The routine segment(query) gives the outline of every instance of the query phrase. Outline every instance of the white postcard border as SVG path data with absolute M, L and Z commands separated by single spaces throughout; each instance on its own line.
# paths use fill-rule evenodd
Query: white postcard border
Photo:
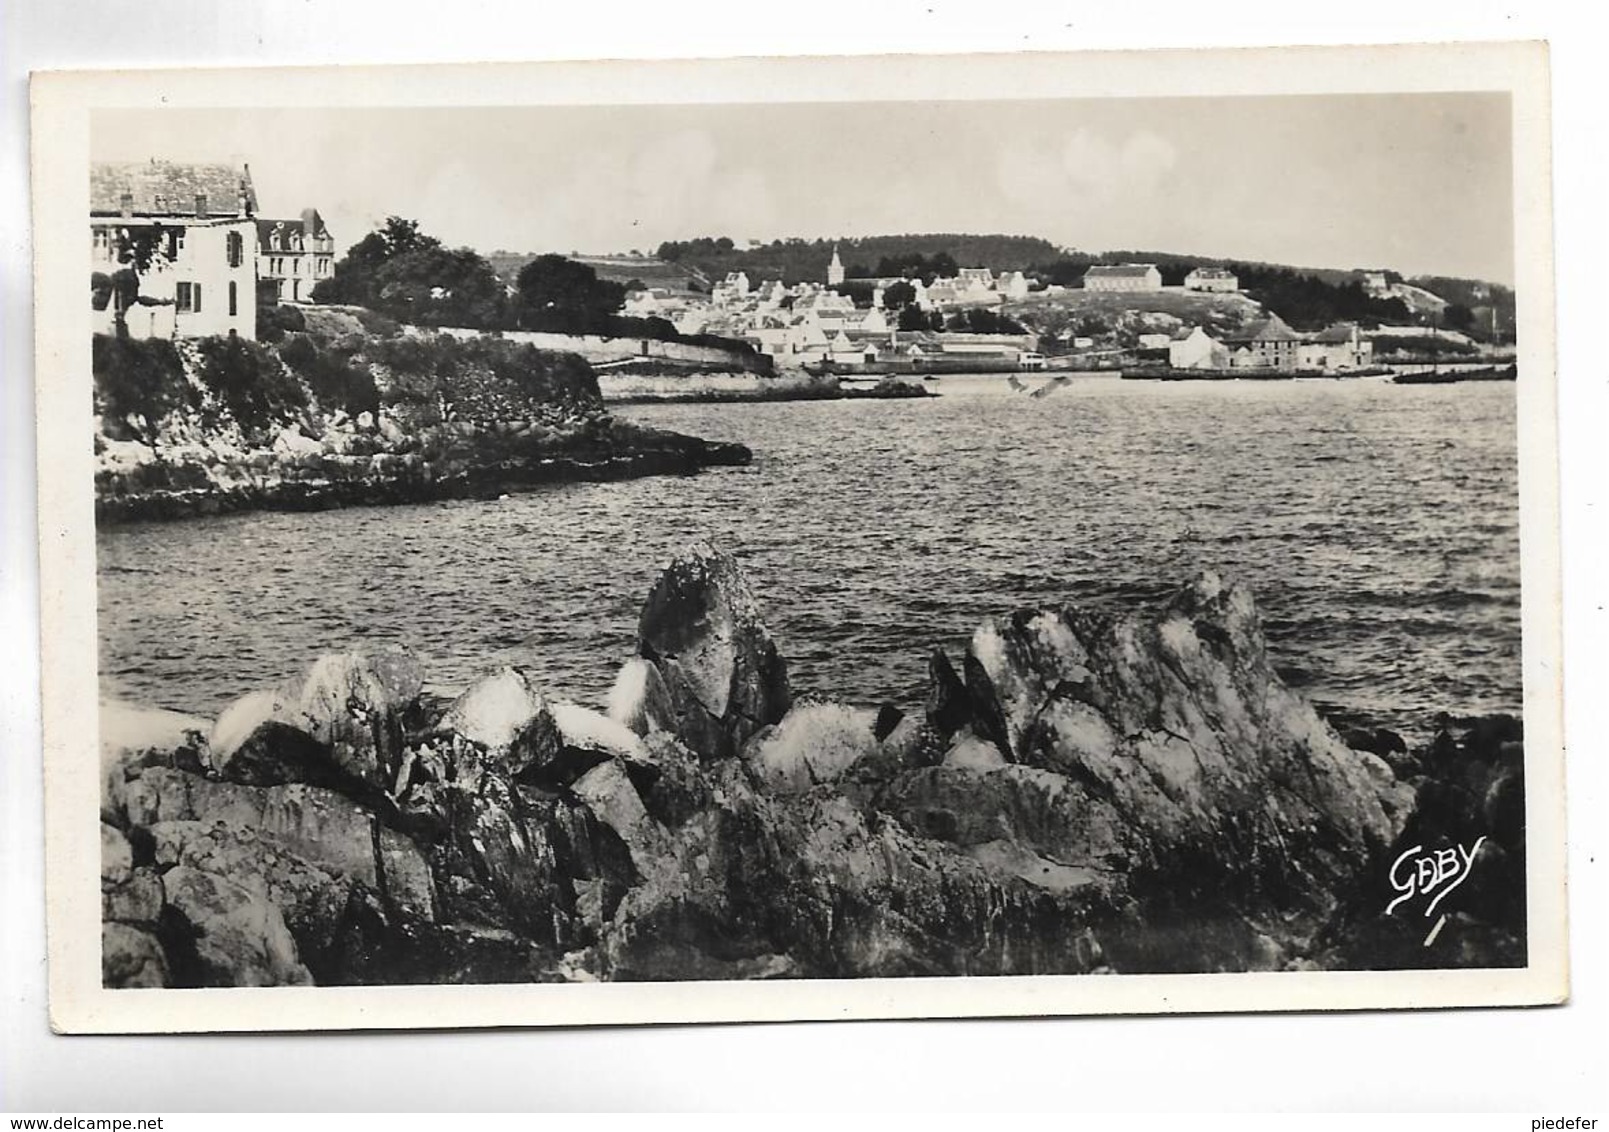
M 1558 485 L 1548 88 L 1546 50 L 1540 43 L 1463 45 L 859 58 L 54 73 L 35 77 L 33 163 L 43 714 L 45 740 L 47 905 L 51 1025 L 62 1032 L 242 1031 L 1141 1013 L 1340 1010 L 1552 1003 L 1567 995 Z M 100 984 L 97 684 L 88 312 L 80 300 L 90 113 L 109 108 L 299 106 L 468 106 L 1200 96 L 1506 90 L 1513 98 L 1520 471 L 1530 966 L 1514 970 L 884 979 L 815 981 L 105 991 Z

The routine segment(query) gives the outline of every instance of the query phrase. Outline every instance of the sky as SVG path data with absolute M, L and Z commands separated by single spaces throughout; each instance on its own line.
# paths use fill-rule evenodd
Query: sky
M 949 231 L 1033 235 L 1088 252 L 1130 248 L 1324 267 L 1389 267 L 1409 275 L 1444 274 L 1513 283 L 1511 114 L 1506 94 L 1462 93 L 1120 99 L 558 107 L 100 111 L 93 117 L 92 159 L 248 162 L 263 215 L 296 216 L 304 206 L 320 209 L 342 250 L 392 214 L 408 217 L 449 245 L 491 250 L 603 253 L 654 249 L 662 240 L 726 235 L 737 241 Z

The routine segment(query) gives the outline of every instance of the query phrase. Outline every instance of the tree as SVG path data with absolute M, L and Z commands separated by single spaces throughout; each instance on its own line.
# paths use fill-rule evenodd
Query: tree
M 154 266 L 172 261 L 176 256 L 180 231 L 170 230 L 157 223 L 119 228 L 110 235 L 116 261 L 123 266 L 110 275 L 94 272 L 91 280 L 92 304 L 95 310 L 104 310 L 109 302 L 113 305 L 115 333 L 120 337 L 127 337 L 126 311 L 134 304 L 165 305 L 172 301 L 145 298 L 140 295 L 140 278 Z
M 901 310 L 915 301 L 916 295 L 915 288 L 908 282 L 902 280 L 889 285 L 884 289 L 883 300 L 885 308 L 892 310 Z
M 1444 325 L 1452 329 L 1468 332 L 1475 322 L 1473 309 L 1461 303 L 1450 303 L 1443 309 L 1442 316 Z
M 924 331 L 932 328 L 928 313 L 914 304 L 904 306 L 900 311 L 897 328 L 902 331 Z
M 625 290 L 619 283 L 598 279 L 594 268 L 559 255 L 547 254 L 536 258 L 522 268 L 517 277 L 518 317 L 521 326 L 528 329 L 575 333 L 604 329 L 611 314 L 618 311 L 624 300 Z
M 421 232 L 418 222 L 391 215 L 379 229 L 363 237 L 335 264 L 332 276 L 316 285 L 310 295 L 315 302 L 352 304 L 372 309 L 395 319 L 418 325 L 459 326 L 483 329 L 500 328 L 508 323 L 504 286 L 488 261 L 469 248 L 448 249 L 437 239 Z

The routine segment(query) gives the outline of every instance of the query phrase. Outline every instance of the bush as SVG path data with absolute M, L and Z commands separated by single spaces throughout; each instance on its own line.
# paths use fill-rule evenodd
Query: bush
M 196 345 L 200 359 L 199 377 L 203 385 L 214 394 L 242 430 L 249 434 L 262 432 L 274 425 L 287 423 L 308 406 L 306 391 L 272 351 L 261 345 L 235 337 L 221 338 L 198 339 Z
M 1439 337 L 1433 339 L 1428 336 L 1377 335 L 1373 337 L 1375 355 L 1407 355 L 1411 356 L 1456 355 L 1467 355 L 1477 353 L 1479 348 L 1470 343 Z
M 336 345 L 321 347 L 308 335 L 294 335 L 279 348 L 279 358 L 304 380 L 317 403 L 327 411 L 340 409 L 352 417 L 364 412 L 377 412 L 381 403 L 378 388 L 369 369 L 353 362 L 351 350 Z
M 395 338 L 401 334 L 401 324 L 388 316 L 366 308 L 356 308 L 354 314 L 366 332 L 380 338 Z
M 109 437 L 122 440 L 137 439 L 154 444 L 160 420 L 171 412 L 196 405 L 197 393 L 185 378 L 182 363 L 171 341 L 159 339 L 142 340 L 96 334 L 92 340 L 93 401 Z M 146 423 L 144 429 L 127 423 L 130 416 L 143 417 Z
M 282 340 L 288 332 L 304 332 L 306 328 L 306 319 L 302 312 L 296 307 L 277 304 L 262 304 L 257 308 L 257 337 L 259 341 L 272 343 Z
M 579 355 L 538 350 L 530 345 L 522 345 L 511 351 L 504 349 L 494 352 L 488 360 L 496 377 L 518 389 L 534 400 L 547 401 L 595 401 L 601 397 L 593 368 Z

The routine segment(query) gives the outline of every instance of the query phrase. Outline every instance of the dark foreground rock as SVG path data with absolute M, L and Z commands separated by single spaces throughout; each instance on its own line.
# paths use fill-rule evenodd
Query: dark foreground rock
M 624 665 L 605 715 L 561 699 L 516 667 L 492 672 L 439 714 L 421 706 L 419 667 L 401 654 L 327 656 L 287 684 L 242 698 L 212 725 L 167 713 L 109 713 L 103 733 L 103 975 L 109 987 L 1255 970 L 1524 963 L 1523 761 L 1517 724 L 1448 725 L 1427 750 L 1409 753 L 1379 736 L 1360 736 L 1393 760 L 1348 745 L 1270 669 L 1255 604 L 1246 589 L 1204 575 L 1159 610 L 1105 618 L 1070 609 L 1026 610 L 980 625 L 959 665 L 935 653 L 928 697 L 918 712 L 792 699 L 783 660 L 735 560 L 699 545 L 671 562 L 644 604 L 638 656 Z M 1435 946 L 1424 945 L 1423 902 L 1385 912 L 1404 852 L 1478 839 L 1468 881 L 1446 900 Z

